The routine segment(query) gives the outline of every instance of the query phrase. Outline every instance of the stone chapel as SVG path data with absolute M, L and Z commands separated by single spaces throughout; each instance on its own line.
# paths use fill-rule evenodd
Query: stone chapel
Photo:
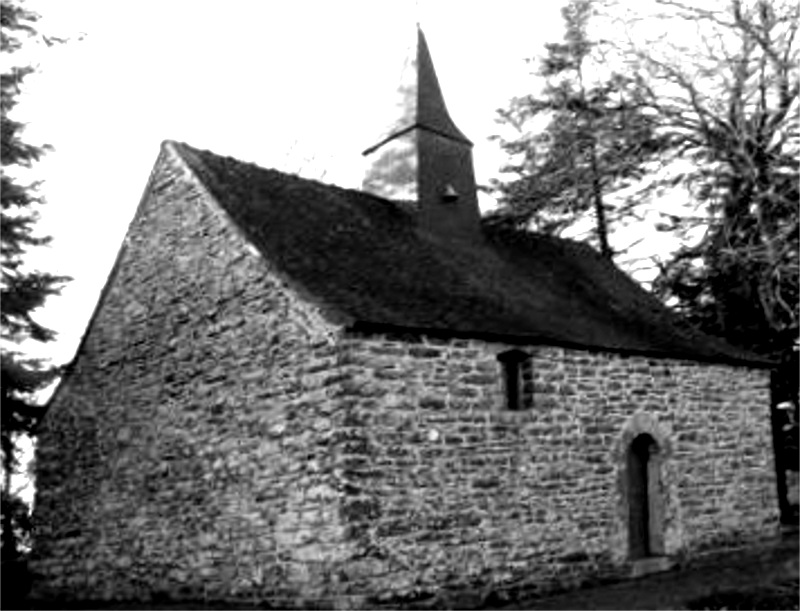
M 693 330 L 588 245 L 549 236 L 500 230 L 480 223 L 469 139 L 457 128 L 447 111 L 422 31 L 402 88 L 398 123 L 364 152 L 370 163 L 363 190 L 350 190 L 262 168 L 173 141 L 165 141 L 78 352 L 54 397 L 39 432 L 33 557 L 34 597 L 63 600 L 228 601 L 286 607 L 370 607 L 485 599 L 511 592 L 543 593 L 661 570 L 704 554 L 776 536 L 779 518 L 770 419 L 770 363 Z

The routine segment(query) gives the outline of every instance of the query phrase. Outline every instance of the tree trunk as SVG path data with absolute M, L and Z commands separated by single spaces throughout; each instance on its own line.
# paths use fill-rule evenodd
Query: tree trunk
M 610 260 L 613 258 L 613 252 L 610 247 L 608 240 L 608 229 L 602 194 L 602 187 L 598 168 L 596 148 L 596 144 L 593 138 L 590 150 L 592 178 L 592 190 L 593 202 L 596 215 L 596 230 L 599 242 L 601 256 Z

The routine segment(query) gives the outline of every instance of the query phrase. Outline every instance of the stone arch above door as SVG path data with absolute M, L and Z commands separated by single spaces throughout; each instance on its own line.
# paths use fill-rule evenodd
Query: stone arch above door
M 622 429 L 622 434 L 616 449 L 616 459 L 620 461 L 624 460 L 627 451 L 634 439 L 640 435 L 645 434 L 651 436 L 659 447 L 661 455 L 666 458 L 671 454 L 672 450 L 670 440 L 667 433 L 654 415 L 644 411 L 640 411 L 633 414 L 626 422 Z

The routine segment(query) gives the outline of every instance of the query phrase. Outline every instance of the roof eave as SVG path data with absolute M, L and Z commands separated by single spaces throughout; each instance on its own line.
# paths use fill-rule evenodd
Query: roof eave
M 687 352 L 635 349 L 613 346 L 594 345 L 555 339 L 534 334 L 498 333 L 490 332 L 396 325 L 360 320 L 344 327 L 345 332 L 372 334 L 393 334 L 404 336 L 420 337 L 425 336 L 443 339 L 473 339 L 486 342 L 516 345 L 536 345 L 557 347 L 592 352 L 605 352 L 625 356 L 637 356 L 662 359 L 671 359 L 732 366 L 765 369 L 774 369 L 780 365 L 775 361 L 756 355 L 750 358 L 723 354 L 711 355 Z

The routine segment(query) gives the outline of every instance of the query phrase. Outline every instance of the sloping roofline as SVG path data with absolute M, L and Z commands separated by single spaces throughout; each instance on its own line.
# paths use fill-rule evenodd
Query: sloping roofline
M 388 334 L 400 336 L 423 336 L 440 338 L 469 339 L 513 345 L 539 345 L 653 358 L 665 358 L 766 369 L 774 369 L 779 365 L 776 361 L 735 348 L 733 354 L 704 355 L 689 351 L 661 351 L 654 349 L 641 349 L 618 347 L 566 340 L 533 333 L 507 333 L 465 328 L 456 329 L 410 324 L 405 325 L 354 317 L 344 312 L 336 313 L 327 300 L 314 298 L 320 296 L 296 278 L 292 278 L 291 284 L 314 302 L 332 323 L 340 326 L 345 331 L 368 334 Z M 196 184 L 202 187 L 229 216 L 230 212 L 198 174 L 198 168 L 186 160 L 188 156 L 198 162 L 197 154 L 222 159 L 210 153 L 199 151 L 179 142 L 167 140 L 161 143 L 159 155 L 149 176 L 136 210 L 129 224 L 126 234 L 73 357 L 63 368 L 64 374 L 47 405 L 55 400 L 82 353 L 88 336 L 116 278 L 126 251 L 128 235 L 151 191 L 158 169 L 165 155 L 172 153 L 177 155 L 191 172 Z M 235 163 L 260 172 L 266 172 L 312 186 L 314 190 L 342 195 L 352 194 L 378 201 L 387 206 L 401 210 L 402 206 L 370 195 L 344 189 L 316 181 L 299 178 L 273 171 L 265 170 L 251 164 Z M 243 238 L 254 243 L 248 231 L 237 224 L 236 217 L 231 217 L 232 223 Z M 261 256 L 269 257 L 260 244 L 253 243 Z M 591 251 L 585 244 L 572 243 L 585 252 Z M 714 342 L 725 343 L 711 337 Z M 407 216 L 408 212 L 404 210 L 402 214 Z

